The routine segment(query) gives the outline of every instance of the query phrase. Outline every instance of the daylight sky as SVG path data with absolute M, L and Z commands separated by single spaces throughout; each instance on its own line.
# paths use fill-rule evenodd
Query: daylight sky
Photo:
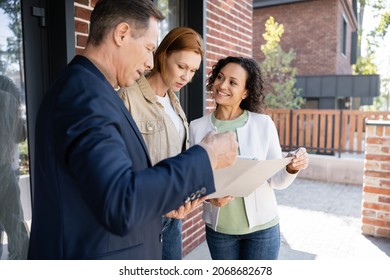
M 7 37 L 12 36 L 12 33 L 8 27 L 8 16 L 7 16 L 4 14 L 2 9 L 0 9 L 0 45 L 2 50 L 5 48 L 6 40 Z

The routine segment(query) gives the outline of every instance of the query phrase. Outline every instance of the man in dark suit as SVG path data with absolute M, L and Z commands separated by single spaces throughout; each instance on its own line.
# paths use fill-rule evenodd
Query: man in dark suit
M 37 118 L 36 130 L 34 194 L 33 211 L 29 253 L 29 259 L 160 259 L 162 254 L 160 238 L 161 228 L 161 216 L 187 202 L 204 196 L 215 191 L 212 170 L 228 166 L 236 161 L 237 145 L 234 134 L 208 134 L 202 143 L 175 157 L 164 160 L 152 167 L 146 147 L 136 125 L 114 89 L 131 85 L 144 71 L 153 67 L 153 52 L 156 46 L 159 22 L 163 17 L 151 1 L 139 0 L 102 0 L 97 2 L 91 16 L 89 39 L 84 54 L 75 57 L 56 81 L 52 84 L 41 105 Z

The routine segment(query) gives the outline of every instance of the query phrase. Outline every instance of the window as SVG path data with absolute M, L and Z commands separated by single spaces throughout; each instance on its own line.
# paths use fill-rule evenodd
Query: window
M 344 17 L 342 19 L 342 46 L 341 44 L 342 48 L 341 51 L 343 55 L 346 55 L 346 50 L 347 46 L 346 48 L 347 42 L 347 23 Z
M 161 41 L 168 32 L 175 27 L 180 26 L 187 26 L 192 28 L 204 37 L 205 33 L 205 2 L 201 1 L 185 0 L 187 1 L 177 0 L 153 0 L 155 2 L 166 18 L 161 22 L 158 43 L 162 42 Z M 178 97 L 189 121 L 203 116 L 205 105 L 205 91 L 204 62 L 192 80 L 192 82 L 179 92 Z
M 21 9 L 18 1 L 13 1 L 6 11 L 0 8 L 0 130 L 0 244 L 0 259 L 27 259 L 29 236 L 29 226 L 31 219 L 31 202 L 27 142 L 26 111 L 23 64 L 24 60 L 22 54 Z
M 181 13 L 180 12 L 181 8 L 180 1 L 178 0 L 157 0 L 157 4 L 159 8 L 162 12 L 164 14 L 165 18 L 160 24 L 158 43 L 160 43 L 167 33 L 173 28 L 181 25 L 181 16 L 180 18 Z

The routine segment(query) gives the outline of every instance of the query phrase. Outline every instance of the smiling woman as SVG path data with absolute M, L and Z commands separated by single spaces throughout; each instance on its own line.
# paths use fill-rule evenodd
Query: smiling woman
M 203 203 L 203 219 L 206 224 L 206 239 L 212 258 L 229 260 L 244 259 L 277 259 L 280 245 L 279 221 L 276 201 L 273 189 L 280 189 L 287 188 L 296 177 L 299 170 L 307 168 L 308 156 L 305 148 L 299 148 L 296 153 L 287 155 L 295 158 L 284 168 L 258 187 L 254 192 L 245 197 L 235 197 L 229 196 L 210 199 Z M 282 158 L 281 149 L 275 125 L 269 116 L 261 113 L 264 106 L 264 98 L 263 81 L 258 63 L 252 59 L 248 58 L 231 56 L 219 60 L 213 67 L 208 80 L 207 89 L 212 91 L 212 95 L 217 104 L 215 112 L 190 122 L 190 139 L 191 145 L 197 144 L 210 131 L 216 131 L 220 132 L 231 131 L 235 132 L 239 145 L 238 154 L 243 157 L 256 158 L 260 160 L 269 160 Z

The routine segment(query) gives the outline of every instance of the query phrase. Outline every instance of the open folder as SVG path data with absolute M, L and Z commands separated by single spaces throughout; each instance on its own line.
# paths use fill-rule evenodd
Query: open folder
M 208 198 L 218 198 L 230 195 L 236 197 L 244 197 L 250 194 L 276 173 L 290 163 L 293 157 L 270 160 L 259 160 L 242 158 L 238 158 L 235 164 L 227 168 L 219 169 L 214 171 L 214 179 L 217 191 L 208 195 Z

